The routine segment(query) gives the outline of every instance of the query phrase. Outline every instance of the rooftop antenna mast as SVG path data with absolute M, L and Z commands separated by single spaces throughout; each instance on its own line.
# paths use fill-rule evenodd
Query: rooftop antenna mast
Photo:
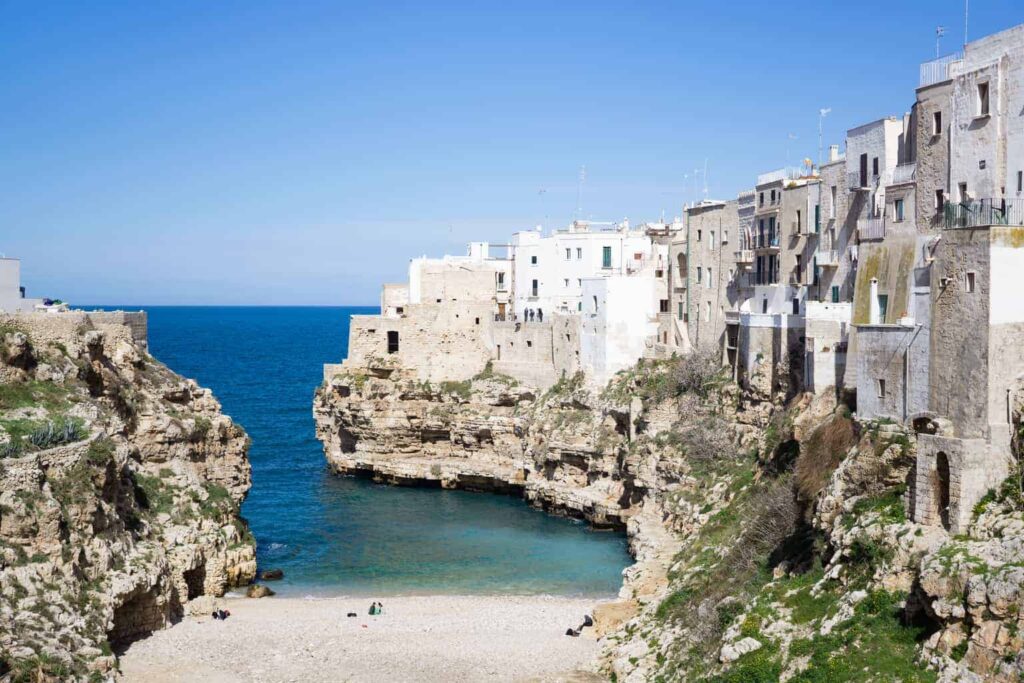
M 708 160 L 706 157 L 704 166 L 703 177 L 704 182 L 703 189 L 703 197 L 706 202 L 708 195 L 708 179 L 707 181 L 708 173 Z
M 820 170 L 823 159 L 823 119 L 832 111 L 831 108 L 821 108 L 819 111 L 819 148 L 818 165 Z
M 585 181 L 586 174 L 585 165 L 582 165 L 580 169 L 577 191 L 575 218 L 578 219 L 582 218 L 582 207 L 581 203 L 583 186 Z
M 935 31 L 936 35 L 936 58 L 939 58 L 940 54 L 940 39 L 944 36 L 946 32 L 946 28 L 942 26 L 938 26 Z
M 966 47 L 968 40 L 968 27 L 969 5 L 969 0 L 965 0 L 965 9 L 964 32 L 964 47 Z

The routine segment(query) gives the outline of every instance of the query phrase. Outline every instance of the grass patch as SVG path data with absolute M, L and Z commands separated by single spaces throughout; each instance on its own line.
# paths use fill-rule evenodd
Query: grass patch
M 51 412 L 64 412 L 70 405 L 69 398 L 71 391 L 63 385 L 50 382 L 33 380 L 28 382 L 16 382 L 0 384 L 0 410 L 12 410 L 21 408 L 42 407 Z

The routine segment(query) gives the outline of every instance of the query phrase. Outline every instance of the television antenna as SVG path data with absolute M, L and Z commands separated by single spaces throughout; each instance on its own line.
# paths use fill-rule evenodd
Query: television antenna
M 946 34 L 946 28 L 942 26 L 937 26 L 935 31 L 936 35 L 936 58 L 939 58 L 940 54 L 940 41 L 942 37 Z
M 833 110 L 830 108 L 823 108 L 819 109 L 819 151 L 818 166 L 821 168 L 823 151 L 823 119 Z

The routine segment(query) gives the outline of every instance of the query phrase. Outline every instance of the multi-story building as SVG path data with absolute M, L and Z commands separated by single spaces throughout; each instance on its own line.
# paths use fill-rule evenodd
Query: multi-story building
M 630 275 L 649 268 L 654 269 L 657 255 L 650 237 L 644 229 L 631 229 L 627 221 L 619 224 L 601 224 L 575 220 L 569 227 L 544 237 L 540 229 L 515 233 L 512 240 L 514 312 L 517 319 L 549 315 L 555 313 L 577 313 L 583 310 L 583 282 L 585 278 L 615 275 Z

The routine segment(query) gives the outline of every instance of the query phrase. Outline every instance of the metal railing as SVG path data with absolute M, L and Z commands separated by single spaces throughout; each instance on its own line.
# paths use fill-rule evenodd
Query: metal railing
M 847 185 L 848 189 L 856 191 L 859 190 L 870 190 L 877 181 L 877 176 L 873 176 L 870 174 L 863 178 L 859 172 L 852 172 L 847 174 Z
M 801 177 L 801 169 L 793 167 L 784 168 L 758 175 L 756 181 L 756 186 L 766 185 L 774 182 L 790 180 L 794 180 Z
M 921 64 L 920 68 L 919 87 L 923 87 L 946 80 L 950 79 L 950 67 L 963 59 L 963 52 L 959 51 Z
M 866 240 L 883 239 L 885 235 L 885 217 L 874 217 L 876 218 L 858 219 L 857 224 L 858 238 L 861 240 Z
M 956 203 L 946 203 L 943 210 L 946 229 L 968 228 L 995 225 L 1001 225 L 1024 226 L 1024 199 L 1015 199 L 995 198 Z
M 768 232 L 764 233 L 758 233 L 755 237 L 755 248 L 759 249 L 778 248 L 780 241 L 778 232 Z
M 748 264 L 753 262 L 753 251 L 748 249 L 743 249 L 735 252 L 735 260 L 737 264 Z

